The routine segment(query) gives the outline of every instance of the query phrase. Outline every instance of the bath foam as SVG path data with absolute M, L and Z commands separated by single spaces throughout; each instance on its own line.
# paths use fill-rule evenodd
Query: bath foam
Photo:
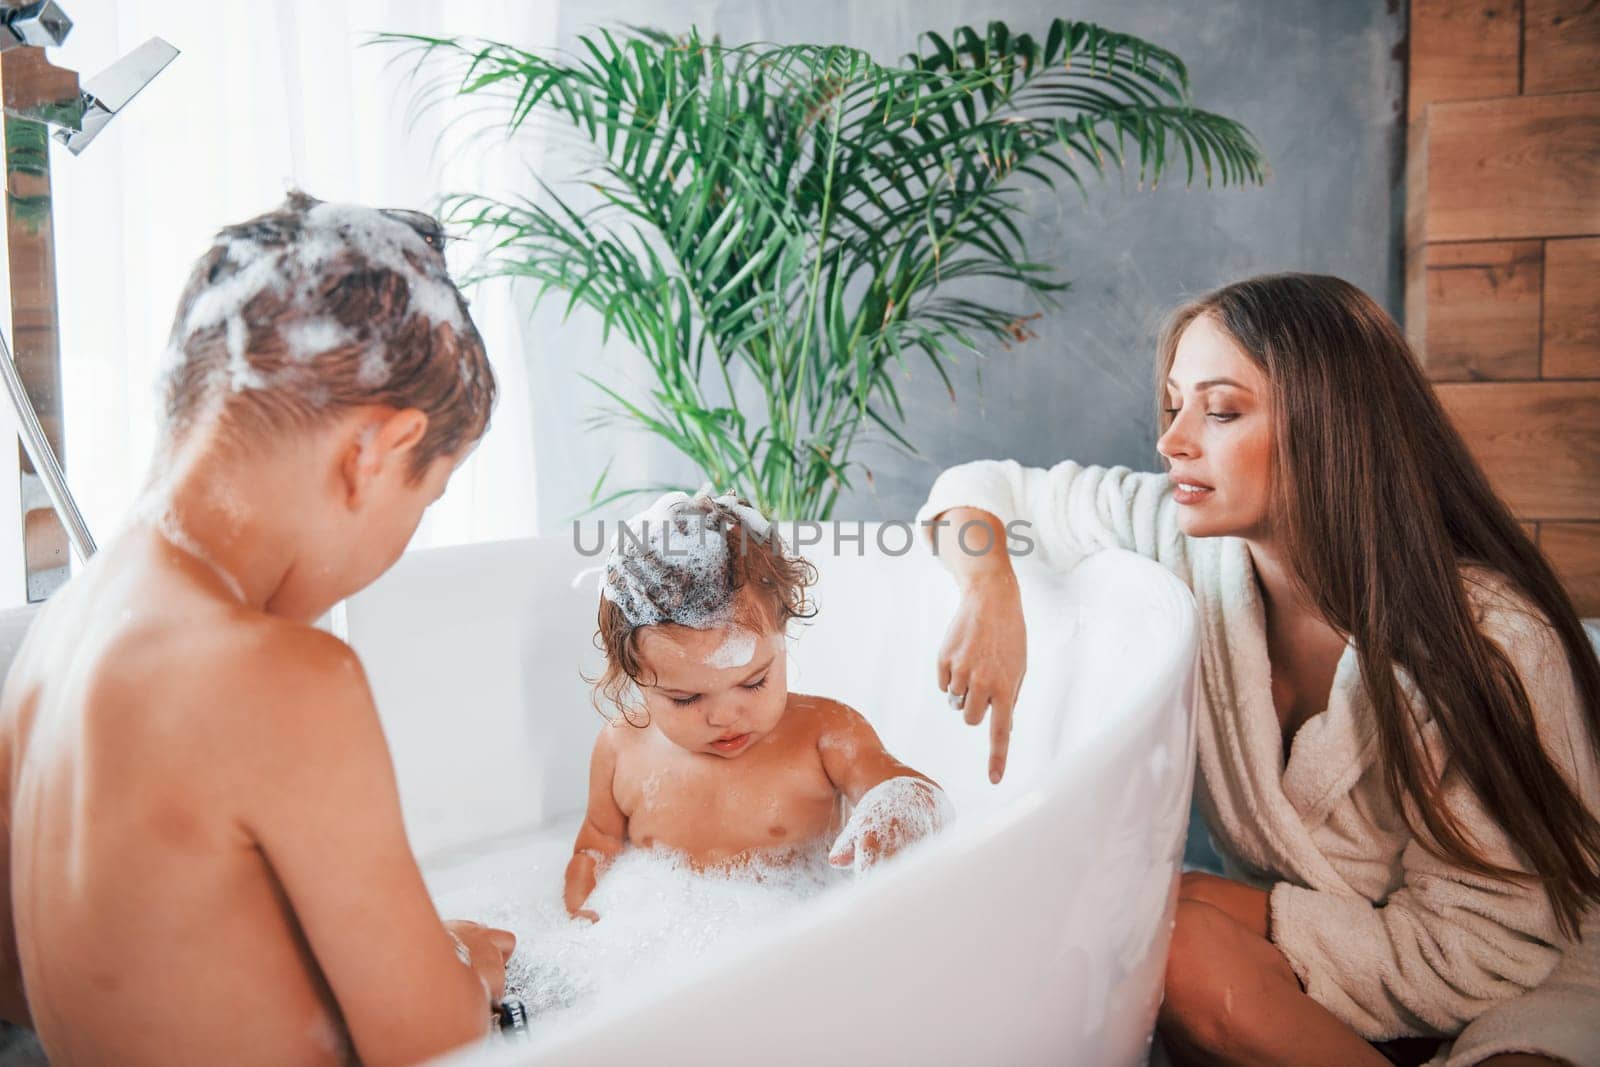
M 742 626 L 735 625 L 727 630 L 725 638 L 705 660 L 707 666 L 717 669 L 728 669 L 748 665 L 755 655 L 758 639 L 754 631 Z
M 193 538 L 172 513 L 169 507 L 149 510 L 143 517 L 152 522 L 159 535 L 179 551 L 196 559 L 213 571 L 239 603 L 244 604 L 247 599 L 241 584 L 234 575 L 223 567 L 206 548 Z
M 873 864 L 860 846 L 867 833 L 874 834 L 881 846 L 898 850 L 938 832 L 954 820 L 955 810 L 944 791 L 937 786 L 920 778 L 902 776 L 888 779 L 869 790 L 862 796 L 829 852 L 830 862 L 843 855 L 847 848 L 854 850 L 850 868 L 859 874 Z
M 280 337 L 292 358 L 303 361 L 325 352 L 348 345 L 355 339 L 354 332 L 333 318 L 326 316 L 318 316 L 288 323 L 279 329 Z
M 561 900 L 561 877 L 566 851 L 552 842 L 541 855 L 531 849 L 519 875 L 473 886 L 439 899 L 440 914 L 468 916 L 513 931 L 519 940 L 507 967 L 507 995 L 521 999 L 536 1022 L 531 1034 L 535 1041 L 560 1023 L 612 1003 L 628 1003 L 644 991 L 672 983 L 681 968 L 742 944 L 750 935 L 778 921 L 821 893 L 850 881 L 849 875 L 827 866 L 821 846 L 755 857 L 747 866 L 716 872 L 696 872 L 682 855 L 668 850 L 628 847 L 609 864 L 585 905 L 600 915 L 599 923 L 568 918 Z
M 726 538 L 727 520 L 720 511 L 704 512 L 688 505 L 692 499 L 683 492 L 670 492 L 622 524 L 617 543 L 607 560 L 602 594 L 617 605 L 633 627 L 672 623 L 700 630 L 723 627 L 733 621 L 732 563 Z
M 444 325 L 463 335 L 470 328 L 458 293 L 437 253 L 408 225 L 367 207 L 319 202 L 305 212 L 300 233 L 287 245 L 235 236 L 222 246 L 234 273 L 215 282 L 196 296 L 182 325 L 175 352 L 169 352 L 169 365 L 183 360 L 182 349 L 197 332 L 223 326 L 228 350 L 227 378 L 233 392 L 266 388 L 276 384 L 250 366 L 248 359 L 249 307 L 259 296 L 272 295 L 308 317 L 285 325 L 280 334 L 292 363 L 309 363 L 322 353 L 365 340 L 372 342 L 358 373 L 361 385 L 380 387 L 389 377 L 384 337 L 372 337 L 365 326 L 346 326 L 316 311 L 331 278 L 354 269 L 382 269 L 398 275 L 407 284 L 408 316 L 421 315 L 436 329 Z M 470 385 L 474 372 L 464 359 L 458 369 L 464 383 Z

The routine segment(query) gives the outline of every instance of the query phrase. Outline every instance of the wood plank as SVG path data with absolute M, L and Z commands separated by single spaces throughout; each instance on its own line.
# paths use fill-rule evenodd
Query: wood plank
M 1426 245 L 1426 304 L 1419 357 L 1430 379 L 1440 380 L 1526 379 L 1539 377 L 1541 329 L 1540 314 L 1544 243 L 1537 241 Z
M 1524 26 L 1523 92 L 1529 94 L 1600 89 L 1600 4 L 1593 0 L 1526 0 Z
M 1541 525 L 1541 549 L 1560 575 L 1581 616 L 1588 617 L 1600 616 L 1600 523 L 1551 523 Z
M 1600 382 L 1572 382 L 1488 383 L 1440 383 L 1434 389 L 1499 494 L 1521 520 L 1600 520 Z
M 1547 377 L 1577 377 L 1600 378 L 1600 237 L 1549 241 L 1545 245 L 1545 278 L 1543 324 L 1542 373 Z
M 1412 0 L 1410 11 L 1408 73 L 1408 121 L 1415 122 L 1424 114 L 1426 107 L 1434 102 L 1516 95 L 1519 91 L 1519 67 L 1521 0 Z
M 1425 203 L 1419 205 L 1422 241 L 1474 241 L 1600 234 L 1600 91 L 1493 100 L 1434 104 L 1427 111 Z
M 1425 346 L 1427 296 L 1426 273 L 1426 210 L 1428 194 L 1429 127 L 1427 113 L 1420 120 L 1411 124 L 1407 129 L 1406 192 L 1404 229 L 1404 292 L 1405 330 L 1412 347 L 1419 351 Z

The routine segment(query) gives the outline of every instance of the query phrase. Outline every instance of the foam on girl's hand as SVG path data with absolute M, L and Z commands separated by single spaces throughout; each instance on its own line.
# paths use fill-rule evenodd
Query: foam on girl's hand
M 891 853 L 896 852 L 915 841 L 939 832 L 955 818 L 955 809 L 940 787 L 919 777 L 901 776 L 881 782 L 863 795 L 829 851 L 829 861 L 836 866 L 848 865 L 858 874 Z M 876 851 L 870 854 L 863 846 L 868 833 L 875 837 Z

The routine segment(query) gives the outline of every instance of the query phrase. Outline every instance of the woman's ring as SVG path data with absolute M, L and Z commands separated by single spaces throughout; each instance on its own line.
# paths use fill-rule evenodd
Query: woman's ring
M 966 693 L 957 694 L 950 691 L 947 695 L 949 706 L 954 709 L 959 710 L 963 708 L 967 697 Z

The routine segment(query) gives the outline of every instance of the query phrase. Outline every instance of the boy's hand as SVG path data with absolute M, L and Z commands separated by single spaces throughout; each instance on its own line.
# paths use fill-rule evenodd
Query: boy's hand
M 448 920 L 443 924 L 456 944 L 463 963 L 472 968 L 484 985 L 492 1003 L 498 1003 L 503 997 L 505 990 L 505 966 L 515 948 L 517 938 L 512 932 L 464 920 Z

